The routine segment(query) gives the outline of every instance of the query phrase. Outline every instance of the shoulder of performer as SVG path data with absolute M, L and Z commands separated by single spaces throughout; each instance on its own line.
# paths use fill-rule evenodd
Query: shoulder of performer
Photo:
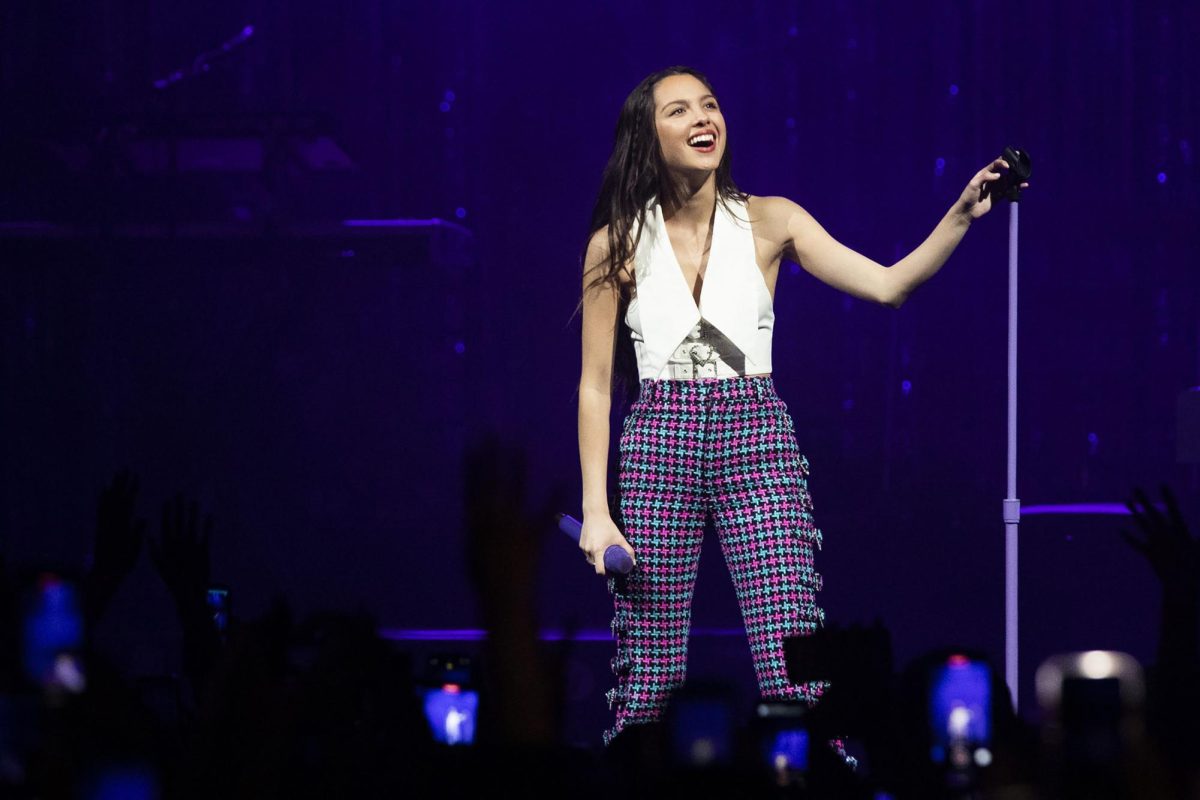
M 747 209 L 753 223 L 755 236 L 775 243 L 781 248 L 786 249 L 791 243 L 789 224 L 797 213 L 806 213 L 803 208 L 789 198 L 782 196 L 752 196 L 747 201 Z

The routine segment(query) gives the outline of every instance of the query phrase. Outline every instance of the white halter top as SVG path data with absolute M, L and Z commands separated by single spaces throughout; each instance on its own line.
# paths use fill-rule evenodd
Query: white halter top
M 647 206 L 645 228 L 634 257 L 636 293 L 626 311 L 626 322 L 631 331 L 638 362 L 639 379 L 689 378 L 770 372 L 774 315 L 772 298 L 756 261 L 753 236 L 750 224 L 734 217 L 718 200 L 714 217 L 710 253 L 697 306 L 673 251 L 658 200 L 652 197 Z M 700 340 L 704 331 L 703 341 L 718 354 L 708 360 L 709 372 L 693 353 L 681 353 L 690 341 Z M 738 216 L 749 218 L 744 202 L 730 199 L 729 203 Z M 689 356 L 697 365 L 695 370 L 682 369 Z

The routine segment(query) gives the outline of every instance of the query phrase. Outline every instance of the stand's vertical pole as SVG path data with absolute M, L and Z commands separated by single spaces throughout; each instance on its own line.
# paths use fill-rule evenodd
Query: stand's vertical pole
M 1005 679 L 1010 691 L 1014 710 L 1019 710 L 1018 633 L 1018 532 L 1020 516 L 1020 503 L 1016 496 L 1017 392 L 1018 266 L 1018 252 L 1019 202 L 1010 202 L 1010 210 L 1008 250 L 1009 254 L 1008 337 L 1007 366 L 1008 370 L 1007 421 L 1007 494 L 1002 508 L 1005 525 Z

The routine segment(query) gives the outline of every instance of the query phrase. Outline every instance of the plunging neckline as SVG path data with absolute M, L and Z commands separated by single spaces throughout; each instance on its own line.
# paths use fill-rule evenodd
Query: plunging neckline
M 662 211 L 661 202 L 656 202 L 655 206 L 664 240 L 665 247 L 675 266 L 675 272 L 682 282 L 685 291 L 691 303 L 703 319 L 703 305 L 704 295 L 708 282 L 705 278 L 709 269 L 712 254 L 716 247 L 717 225 L 717 219 L 719 200 L 715 200 L 710 225 L 708 256 L 704 263 L 704 275 L 700 273 L 698 268 L 697 279 L 702 281 L 700 288 L 700 297 L 696 297 L 694 287 L 688 285 L 687 278 L 675 251 L 666 226 L 665 216 Z

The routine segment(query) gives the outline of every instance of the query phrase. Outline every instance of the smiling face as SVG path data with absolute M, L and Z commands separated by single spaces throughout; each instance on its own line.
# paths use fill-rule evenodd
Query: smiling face
M 690 74 L 665 76 L 654 88 L 654 113 L 657 132 L 664 159 L 670 169 L 681 171 L 714 171 L 720 163 L 725 147 L 725 123 L 716 99 L 704 83 Z M 694 145 L 690 144 L 702 132 L 710 136 Z

